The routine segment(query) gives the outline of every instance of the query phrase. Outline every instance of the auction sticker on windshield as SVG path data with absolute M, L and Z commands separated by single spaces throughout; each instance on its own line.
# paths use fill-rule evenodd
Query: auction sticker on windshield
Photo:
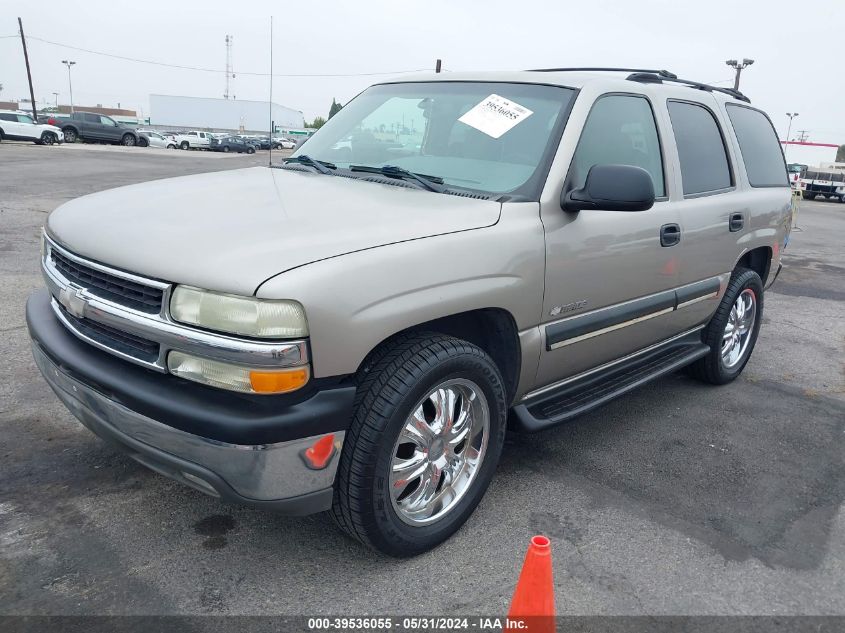
M 495 94 L 491 94 L 457 120 L 497 139 L 534 112 L 514 102 Z

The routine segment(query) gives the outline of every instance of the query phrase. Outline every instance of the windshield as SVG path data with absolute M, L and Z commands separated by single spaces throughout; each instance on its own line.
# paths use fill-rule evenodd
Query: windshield
M 342 169 L 353 165 L 373 167 L 394 166 L 419 174 L 442 178 L 444 185 L 496 194 L 519 194 L 536 199 L 561 133 L 565 115 L 575 93 L 573 89 L 535 84 L 442 81 L 378 85 L 368 89 L 344 107 L 294 153 L 332 164 Z

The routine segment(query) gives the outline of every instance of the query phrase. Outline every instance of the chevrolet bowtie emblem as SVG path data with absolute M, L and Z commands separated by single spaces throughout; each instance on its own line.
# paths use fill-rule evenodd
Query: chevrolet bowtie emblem
M 82 294 L 82 291 L 71 287 L 68 287 L 61 290 L 59 296 L 59 301 L 70 314 L 78 318 L 84 318 L 85 308 L 87 302 L 85 298 Z

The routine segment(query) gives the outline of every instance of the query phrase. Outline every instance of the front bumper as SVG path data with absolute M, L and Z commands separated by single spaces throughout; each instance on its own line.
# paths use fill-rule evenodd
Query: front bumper
M 48 292 L 33 293 L 27 304 L 27 318 L 35 361 L 51 388 L 81 423 L 102 438 L 115 443 L 140 463 L 175 480 L 222 499 L 298 515 L 322 511 L 330 508 L 334 478 L 356 388 L 343 386 L 316 392 L 302 402 L 284 405 L 277 399 L 278 411 L 268 414 L 261 407 L 275 398 L 254 399 L 215 390 L 127 364 L 78 340 L 57 321 L 50 307 Z M 334 451 L 325 468 L 317 470 L 308 467 L 302 453 L 319 439 L 333 434 Z M 208 431 L 201 434 L 196 428 L 201 420 L 206 419 Z M 282 441 L 255 441 L 259 438 Z

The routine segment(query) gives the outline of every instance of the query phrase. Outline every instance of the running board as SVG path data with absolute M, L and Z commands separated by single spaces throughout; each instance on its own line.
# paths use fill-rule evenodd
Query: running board
M 700 340 L 700 335 L 696 333 L 693 340 L 687 337 L 650 353 L 566 384 L 550 392 L 541 394 L 513 407 L 512 425 L 516 430 L 529 433 L 540 431 L 562 423 L 598 407 L 650 381 L 675 371 L 706 355 L 710 348 Z

